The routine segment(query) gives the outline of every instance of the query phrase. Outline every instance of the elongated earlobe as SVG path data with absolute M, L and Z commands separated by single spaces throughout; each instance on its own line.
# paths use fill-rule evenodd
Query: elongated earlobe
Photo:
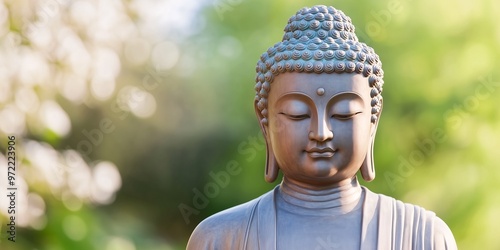
M 273 152 L 272 147 L 269 140 L 270 140 L 267 134 L 268 126 L 267 118 L 263 114 L 258 107 L 257 99 L 254 103 L 254 107 L 257 118 L 258 118 L 260 127 L 266 142 L 266 157 L 265 176 L 265 180 L 270 183 L 274 182 L 278 176 L 279 167 Z
M 362 176 L 365 181 L 369 182 L 375 179 L 375 171 L 374 160 L 373 151 L 376 132 L 380 118 L 381 113 L 383 105 L 382 100 L 379 101 L 381 101 L 380 105 L 380 109 L 378 111 L 376 119 L 374 122 L 370 135 L 370 139 L 371 139 L 369 147 L 364 161 L 361 166 L 360 170 Z
M 274 182 L 276 179 L 278 175 L 279 167 L 274 155 L 273 151 L 270 145 L 266 142 L 266 159 L 265 176 L 265 180 L 270 183 Z
M 374 180 L 375 176 L 375 170 L 373 156 L 374 136 L 373 136 L 371 141 L 370 146 L 367 152 L 365 159 L 360 168 L 361 174 L 364 180 L 368 182 Z

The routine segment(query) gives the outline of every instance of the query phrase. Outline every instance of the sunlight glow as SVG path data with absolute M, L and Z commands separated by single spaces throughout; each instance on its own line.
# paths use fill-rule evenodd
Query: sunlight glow
M 59 106 L 59 104 L 51 100 L 45 101 L 41 104 L 39 116 L 40 114 L 40 119 L 46 127 L 55 133 L 62 137 L 66 136 L 70 132 L 71 128 L 71 123 L 69 117 L 65 111 Z

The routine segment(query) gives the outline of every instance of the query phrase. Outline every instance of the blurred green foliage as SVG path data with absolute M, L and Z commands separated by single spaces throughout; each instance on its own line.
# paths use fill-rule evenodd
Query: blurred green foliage
M 27 114 L 26 128 L 18 141 L 21 145 L 29 140 L 45 143 L 62 155 L 69 149 L 77 150 L 92 170 L 100 160 L 113 162 L 119 170 L 122 184 L 112 203 L 107 205 L 78 197 L 69 205 L 45 184 L 28 180 L 34 164 L 26 160 L 20 168 L 26 176 L 29 192 L 43 197 L 45 222 L 18 228 L 16 244 L 5 240 L 5 211 L 1 211 L 0 249 L 184 249 L 190 233 L 201 220 L 217 212 L 259 196 L 276 185 L 264 182 L 265 149 L 253 109 L 255 66 L 260 55 L 281 38 L 286 21 L 300 8 L 317 4 L 332 5 L 352 17 L 359 39 L 373 47 L 382 60 L 385 73 L 384 108 L 378 130 L 375 149 L 377 177 L 372 183 L 361 183 L 370 189 L 435 211 L 452 229 L 460 249 L 499 249 L 500 243 L 497 233 L 500 229 L 498 149 L 500 145 L 500 72 L 500 33 L 499 24 L 500 2 L 493 0 L 468 1 L 388 0 L 359 2 L 339 1 L 268 1 L 262 0 L 166 1 L 165 9 L 156 9 L 160 14 L 148 19 L 148 11 L 155 11 L 154 3 L 162 1 L 122 1 L 118 10 L 126 15 L 136 32 L 126 33 L 110 30 L 96 44 L 116 51 L 121 66 L 113 93 L 104 99 L 97 94 L 75 102 L 55 86 L 33 88 L 40 100 L 53 100 L 61 106 L 71 121 L 71 132 L 60 135 Z M 23 23 L 34 22 L 36 9 L 42 5 L 35 1 L 5 1 L 9 26 L 1 32 L 4 45 L 8 42 L 8 31 L 18 33 L 22 39 L 14 46 L 38 50 L 38 45 L 23 33 Z M 87 139 L 82 132 L 98 128 L 103 119 L 109 119 L 114 127 L 112 132 L 103 134 L 103 140 L 87 154 L 78 149 L 79 142 Z M 131 94 L 126 89 L 141 87 L 155 100 L 156 112 L 149 116 L 134 111 Z M 79 23 L 70 18 L 61 18 L 90 49 L 92 42 L 92 23 Z M 68 67 L 53 58 L 54 49 L 41 56 L 47 58 L 53 72 L 63 71 Z M 228 183 L 217 184 L 213 176 L 225 172 L 230 176 Z M 61 0 L 60 13 L 67 13 L 75 3 Z M 4 130 L 0 135 L 1 149 L 4 154 L 7 134 Z M 15 101 L 6 97 L 0 105 L 2 111 Z M 183 217 L 179 207 L 190 207 L 193 214 Z M 83 88 L 91 94 L 91 77 L 87 77 Z M 138 37 L 143 38 L 128 50 L 127 42 Z M 130 58 L 140 58 L 145 52 L 147 59 L 138 63 Z M 210 196 L 202 203 L 198 192 Z M 125 98 L 126 107 L 113 105 Z M 149 22 L 161 24 L 151 27 L 143 24 Z M 21 84 L 22 80 L 12 80 L 13 84 Z

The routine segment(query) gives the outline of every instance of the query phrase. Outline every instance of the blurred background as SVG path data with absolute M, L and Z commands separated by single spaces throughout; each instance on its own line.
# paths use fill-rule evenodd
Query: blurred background
M 189 235 L 199 222 L 214 213 L 257 197 L 276 186 L 263 181 L 265 150 L 253 109 L 255 66 L 261 54 L 281 39 L 287 19 L 302 7 L 317 4 L 332 5 L 352 17 L 359 39 L 374 48 L 381 58 L 385 72 L 384 107 L 375 145 L 376 179 L 370 183 L 361 182 L 372 190 L 433 210 L 451 227 L 460 249 L 500 249 L 500 170 L 498 166 L 500 142 L 500 33 L 499 20 L 500 2 L 495 0 L 465 1 L 402 0 L 360 1 L 172 0 L 42 0 L 0 1 L 0 175 L 0 249 L 86 249 L 120 250 L 157 249 L 185 249 Z M 16 136 L 16 222 L 17 234 L 15 243 L 8 241 L 7 152 L 8 136 Z

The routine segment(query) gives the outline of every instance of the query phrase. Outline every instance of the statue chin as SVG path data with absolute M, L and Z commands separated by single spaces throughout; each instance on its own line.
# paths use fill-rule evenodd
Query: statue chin
M 364 178 L 370 181 L 374 178 L 372 148 L 382 106 L 382 93 L 383 77 L 382 64 L 373 49 L 357 39 L 351 19 L 341 11 L 327 5 L 300 9 L 286 24 L 283 40 L 267 50 L 257 64 L 256 91 L 254 106 L 267 145 L 268 159 L 265 178 L 272 181 L 279 168 L 285 177 L 274 189 L 251 201 L 223 211 L 211 216 L 200 223 L 193 232 L 187 246 L 188 250 L 243 249 L 376 249 L 380 250 L 403 249 L 457 249 L 453 235 L 447 225 L 432 212 L 417 206 L 405 203 L 384 195 L 374 193 L 359 184 L 355 174 L 361 169 Z
M 317 163 L 313 165 L 315 166 L 310 166 L 308 167 L 307 176 L 314 178 L 326 178 L 334 176 L 338 173 L 338 169 L 334 168 L 336 167 L 331 167 L 330 164 L 326 163 Z
M 318 178 L 322 179 L 329 178 L 338 178 L 337 175 L 339 175 L 339 171 L 338 167 L 334 166 L 328 162 L 314 162 L 316 163 L 309 164 L 305 166 L 297 166 L 296 168 L 292 168 L 282 167 L 281 170 L 285 176 L 293 176 L 298 175 L 302 176 L 307 179 L 314 179 Z
M 354 176 L 346 176 L 341 174 L 337 169 L 326 164 L 318 164 L 315 166 L 308 166 L 304 171 L 302 175 L 304 180 L 309 180 L 310 183 L 316 185 L 320 185 L 328 183 L 332 183 L 339 182 L 339 180 L 350 179 Z M 285 175 L 286 176 L 292 176 L 290 175 Z

